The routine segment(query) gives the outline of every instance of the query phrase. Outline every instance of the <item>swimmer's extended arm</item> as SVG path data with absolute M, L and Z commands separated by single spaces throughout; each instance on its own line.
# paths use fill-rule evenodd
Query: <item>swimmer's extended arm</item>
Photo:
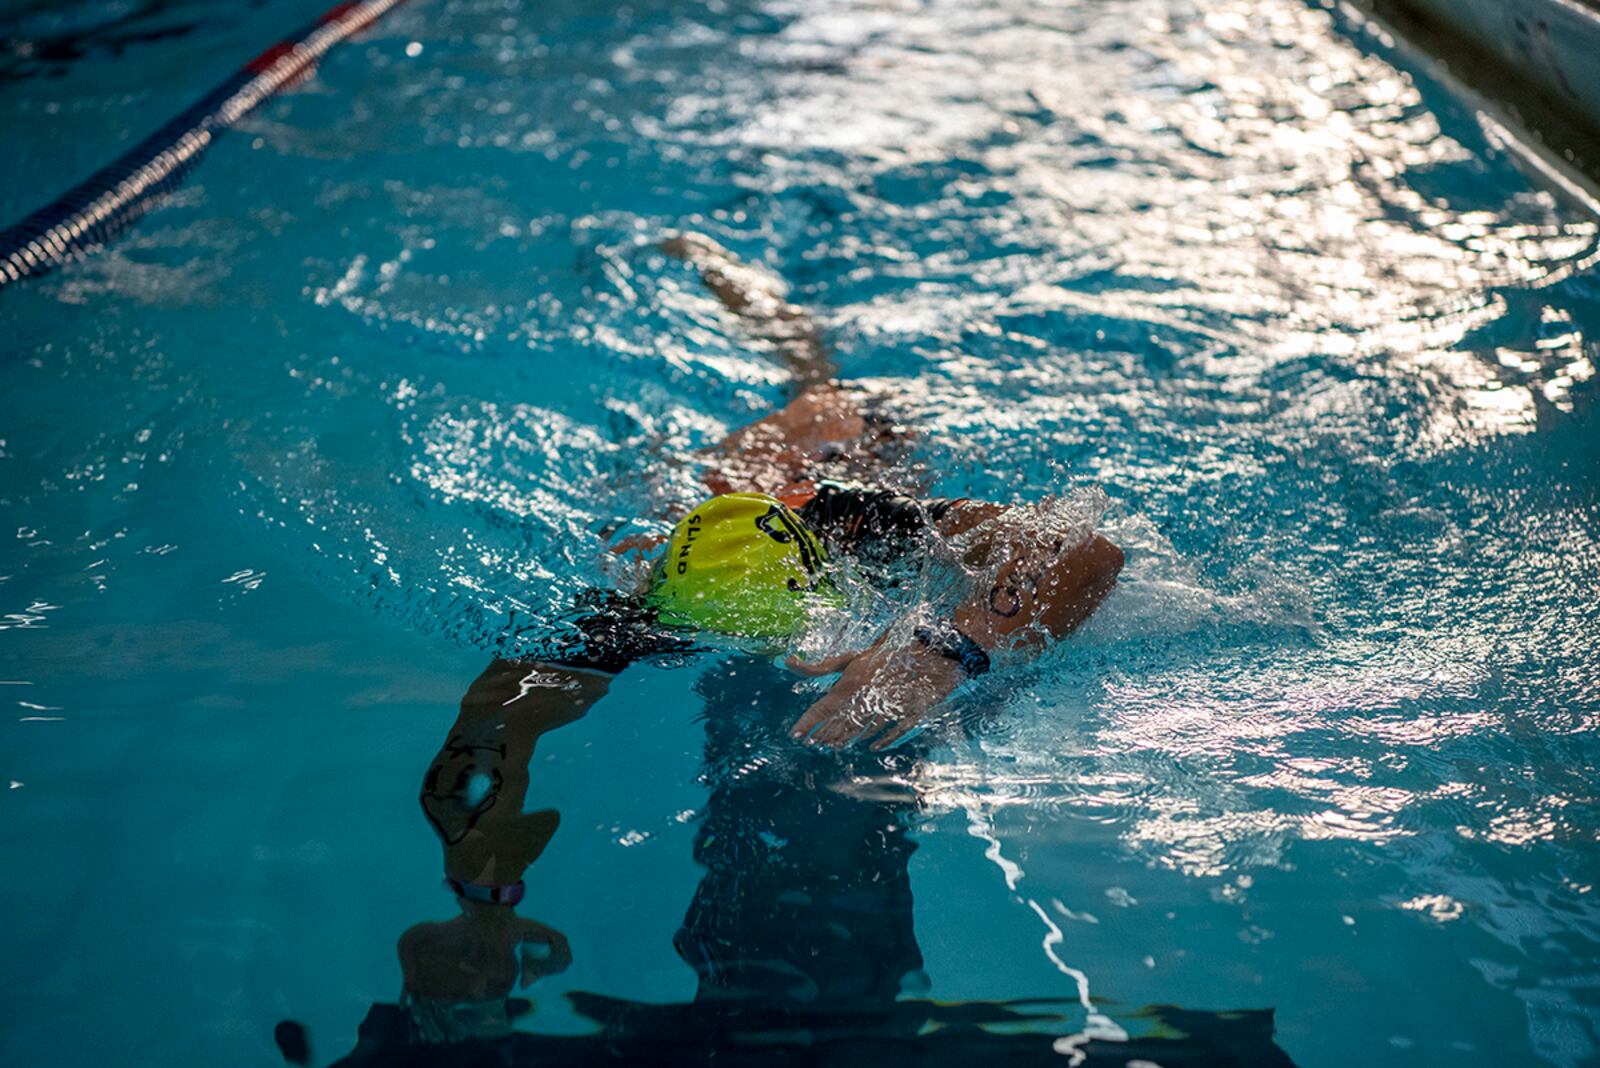
M 508 996 L 519 977 L 522 986 L 571 966 L 572 955 L 566 936 L 549 925 L 516 915 L 524 870 L 542 854 L 560 824 L 555 810 L 522 813 L 529 784 L 528 765 L 539 737 L 578 718 L 605 693 L 610 680 L 603 674 L 555 666 L 495 659 L 469 687 L 445 743 L 425 774 L 420 801 L 426 817 L 444 846 L 444 874 L 458 895 L 461 915 L 445 922 L 416 924 L 402 935 L 397 948 L 407 995 L 429 1002 L 471 1002 Z
M 555 811 L 521 812 L 529 784 L 528 766 L 539 736 L 580 718 L 609 690 L 609 674 L 551 664 L 497 659 L 469 686 L 445 743 L 425 774 L 420 800 L 425 815 L 443 843 L 446 877 L 480 885 L 504 885 L 516 882 L 549 841 L 559 821 Z
M 1030 537 L 989 537 L 968 548 L 969 556 L 1001 560 L 992 580 L 979 588 L 955 611 L 951 623 L 984 650 L 1010 649 L 1036 653 L 1050 640 L 1060 640 L 1085 620 L 1109 593 L 1125 559 L 1119 548 L 1097 533 L 1071 549 Z M 921 639 L 893 644 L 887 634 L 863 653 L 811 664 L 791 660 L 791 667 L 806 674 L 842 673 L 836 683 L 792 728 L 793 735 L 821 745 L 840 746 L 872 738 L 874 749 L 892 745 L 967 678 L 962 664 Z M 953 510 L 938 523 L 943 534 L 958 535 L 1006 512 L 1001 506 L 972 503 Z
M 557 624 L 540 624 L 537 636 L 525 635 L 518 639 L 526 658 L 494 660 L 472 683 L 461 700 L 459 715 L 426 775 L 420 798 L 424 813 L 445 846 L 445 875 L 463 882 L 501 886 L 515 882 L 555 831 L 555 812 L 522 813 L 534 745 L 541 735 L 580 718 L 607 693 L 612 677 L 637 660 L 690 650 L 693 641 L 657 627 L 653 612 L 633 598 L 612 591 L 586 590 L 577 595 L 571 612 Z

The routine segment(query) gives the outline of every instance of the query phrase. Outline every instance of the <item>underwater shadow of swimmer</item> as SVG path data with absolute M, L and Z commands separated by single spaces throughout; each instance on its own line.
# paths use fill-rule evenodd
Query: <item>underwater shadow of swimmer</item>
M 731 1016 L 725 1007 L 701 1003 L 654 1005 L 574 991 L 567 997 L 576 1012 L 597 1024 L 597 1033 L 584 1036 L 517 1033 L 503 1039 L 426 1047 L 410 1043 L 404 1010 L 395 1005 L 375 1004 L 360 1027 L 357 1048 L 333 1068 L 520 1068 L 562 1068 L 606 1064 L 649 1065 L 714 1065 L 720 1068 L 783 1068 L 790 1065 L 861 1066 L 865 1068 L 956 1068 L 1003 1063 L 1009 1068 L 1121 1068 L 1143 1062 L 1170 1068 L 1293 1068 L 1293 1061 L 1273 1042 L 1273 1010 L 1210 1013 L 1162 1005 L 1118 1014 L 1131 1032 L 1127 1040 L 1114 1042 L 1069 1035 L 1076 1003 L 1035 999 L 966 1002 L 898 1001 L 884 1018 L 869 1027 L 850 1014 L 780 1012 L 773 1016 L 754 1006 Z
M 439 1045 L 418 1028 L 414 1006 L 375 1005 L 362 1024 L 357 1047 L 339 1066 L 419 1066 L 646 1064 L 788 1065 L 969 1065 L 974 1063 L 1123 1065 L 1141 1059 L 1164 1065 L 1286 1066 L 1293 1062 L 1274 1044 L 1272 1010 L 1208 1013 L 1161 1005 L 1117 1014 L 1131 1034 L 1127 1042 L 1092 1040 L 1075 1031 L 1082 1012 L 1076 1001 L 1045 999 L 944 1003 L 901 997 L 927 988 L 914 932 L 908 862 L 915 848 L 904 827 L 918 806 L 913 794 L 893 799 L 840 788 L 856 777 L 903 774 L 918 757 L 912 746 L 881 754 L 827 752 L 794 744 L 786 730 L 797 700 L 791 678 L 765 661 L 737 655 L 714 665 L 695 685 L 706 701 L 703 779 L 710 792 L 695 840 L 695 857 L 706 869 L 673 944 L 700 980 L 692 1003 L 652 1005 L 575 991 L 566 996 L 576 1012 L 598 1025 L 592 1036 L 547 1035 L 506 1029 Z M 514 1003 L 486 1007 L 495 1020 L 510 1020 Z

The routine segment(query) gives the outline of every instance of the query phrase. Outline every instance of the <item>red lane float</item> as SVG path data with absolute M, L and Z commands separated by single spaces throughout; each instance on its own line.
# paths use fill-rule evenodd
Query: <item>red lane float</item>
M 43 273 L 108 241 L 142 215 L 158 195 L 176 185 L 221 132 L 287 86 L 305 78 L 328 50 L 376 21 L 405 0 L 356 0 L 335 6 L 297 34 L 268 48 L 227 80 L 132 149 L 48 205 L 0 233 L 0 287 Z

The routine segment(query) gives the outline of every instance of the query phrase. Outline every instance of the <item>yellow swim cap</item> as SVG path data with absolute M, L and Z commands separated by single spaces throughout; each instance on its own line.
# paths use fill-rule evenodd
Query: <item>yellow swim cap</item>
M 700 505 L 676 525 L 649 595 L 663 622 L 750 637 L 787 637 L 805 622 L 808 602 L 819 592 L 830 595 L 833 588 L 822 571 L 827 558 L 821 544 L 794 511 L 773 497 L 752 492 L 719 495 Z

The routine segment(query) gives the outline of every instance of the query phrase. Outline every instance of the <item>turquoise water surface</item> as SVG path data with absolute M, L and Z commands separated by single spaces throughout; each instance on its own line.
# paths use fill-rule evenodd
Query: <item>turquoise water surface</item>
M 1414 1065 L 1593 1064 L 1600 1059 L 1600 669 L 1599 227 L 1590 206 L 1522 168 L 1505 132 L 1403 48 L 1349 14 L 1289 0 L 633 2 L 414 0 L 220 141 L 180 191 L 108 251 L 0 295 L 0 708 L 1 1063 L 278 1065 L 278 1023 L 303 1027 L 317 1065 L 351 1054 L 360 1022 L 399 999 L 401 934 L 456 912 L 416 793 L 466 688 L 513 629 L 536 626 L 584 586 L 623 581 L 604 546 L 697 496 L 692 452 L 784 401 L 785 373 L 656 242 L 671 229 L 699 229 L 785 278 L 822 324 L 846 378 L 889 392 L 939 493 L 1012 501 L 1105 494 L 1103 529 L 1128 552 L 1120 587 L 1085 628 L 1034 664 L 1009 666 L 963 691 L 930 730 L 890 757 L 804 752 L 780 731 L 819 691 L 746 651 L 630 670 L 589 715 L 539 741 L 526 806 L 562 816 L 517 912 L 565 933 L 573 964 L 518 991 L 526 1050 L 597 1033 L 593 995 L 661 1008 L 674 1035 L 706 1027 L 711 957 L 766 975 L 757 1008 L 894 1014 L 905 1035 L 950 1036 L 972 1004 L 1045 998 L 1038 1021 L 987 1026 L 1063 1063 L 1209 1063 Z M 1 4 L 0 100 L 12 162 L 0 174 L 0 219 L 17 219 L 160 123 L 322 3 L 11 3 Z

